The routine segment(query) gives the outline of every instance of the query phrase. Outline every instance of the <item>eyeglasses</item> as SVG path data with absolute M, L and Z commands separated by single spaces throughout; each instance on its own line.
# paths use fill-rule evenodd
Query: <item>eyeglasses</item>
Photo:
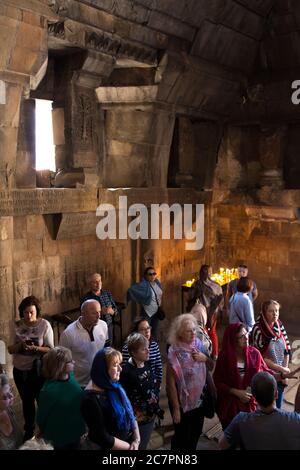
M 149 277 L 150 276 L 158 274 L 155 272 L 148 272 Z
M 247 332 L 239 336 L 237 336 L 237 339 L 247 338 L 249 335 L 249 333 Z
M 140 329 L 139 330 L 140 332 L 144 332 L 151 331 L 151 326 L 148 327 Z

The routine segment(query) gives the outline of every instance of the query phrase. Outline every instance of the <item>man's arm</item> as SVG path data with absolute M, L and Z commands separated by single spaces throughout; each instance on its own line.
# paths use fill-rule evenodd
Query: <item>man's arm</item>
M 220 450 L 233 449 L 240 447 L 241 440 L 240 436 L 239 427 L 239 423 L 242 417 L 245 413 L 239 413 L 238 415 L 234 417 L 234 418 L 225 430 L 219 442 L 219 448 Z
M 219 444 L 219 450 L 225 450 L 231 447 L 229 443 L 226 438 L 225 434 L 223 433 L 220 440 L 219 441 L 218 446 Z

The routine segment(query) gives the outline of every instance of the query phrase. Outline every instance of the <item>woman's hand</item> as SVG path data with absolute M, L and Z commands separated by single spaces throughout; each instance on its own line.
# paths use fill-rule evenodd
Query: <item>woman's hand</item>
M 107 307 L 103 307 L 102 309 L 102 313 L 104 314 L 108 314 L 112 316 L 116 313 L 115 312 L 111 306 L 111 305 Z
M 130 450 L 137 450 L 139 449 L 140 441 L 141 440 L 135 439 L 131 442 L 129 449 Z
M 251 400 L 252 396 L 252 394 L 248 392 L 246 391 L 248 390 L 241 390 L 235 389 L 233 393 L 241 402 L 245 404 L 249 402 Z
M 173 420 L 174 424 L 179 424 L 181 420 L 181 418 L 180 409 L 174 409 L 173 414 Z
M 192 357 L 194 361 L 199 362 L 206 362 L 207 360 L 207 356 L 203 353 L 195 350 L 195 351 L 192 352 Z

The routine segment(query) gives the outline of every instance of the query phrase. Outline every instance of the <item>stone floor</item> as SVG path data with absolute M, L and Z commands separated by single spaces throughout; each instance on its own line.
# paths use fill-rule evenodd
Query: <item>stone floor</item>
M 170 442 L 173 432 L 172 419 L 168 407 L 167 399 L 165 393 L 162 393 L 160 403 L 161 407 L 165 410 L 165 417 L 160 427 L 157 427 L 152 434 L 148 449 L 155 450 L 166 450 L 170 449 Z M 207 419 L 205 418 L 202 435 L 199 440 L 197 448 L 199 450 L 218 450 L 218 441 L 222 434 L 222 431 L 220 423 L 216 415 L 213 419 Z M 285 393 L 283 408 L 288 411 L 294 411 L 295 396 L 300 382 L 300 371 L 297 379 L 291 379 Z M 291 370 L 296 369 L 297 365 L 291 364 L 290 366 Z M 165 390 L 165 385 L 163 380 L 162 390 Z

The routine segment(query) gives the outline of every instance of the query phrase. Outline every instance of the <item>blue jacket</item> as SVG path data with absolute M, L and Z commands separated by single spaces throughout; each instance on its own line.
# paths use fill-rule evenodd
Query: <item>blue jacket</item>
M 127 294 L 127 303 L 131 300 L 143 305 L 148 305 L 151 303 L 152 295 L 152 290 L 150 286 L 150 283 L 145 279 L 144 278 L 141 282 L 134 284 L 128 289 Z M 161 289 L 161 284 L 159 280 L 157 278 L 155 281 Z

